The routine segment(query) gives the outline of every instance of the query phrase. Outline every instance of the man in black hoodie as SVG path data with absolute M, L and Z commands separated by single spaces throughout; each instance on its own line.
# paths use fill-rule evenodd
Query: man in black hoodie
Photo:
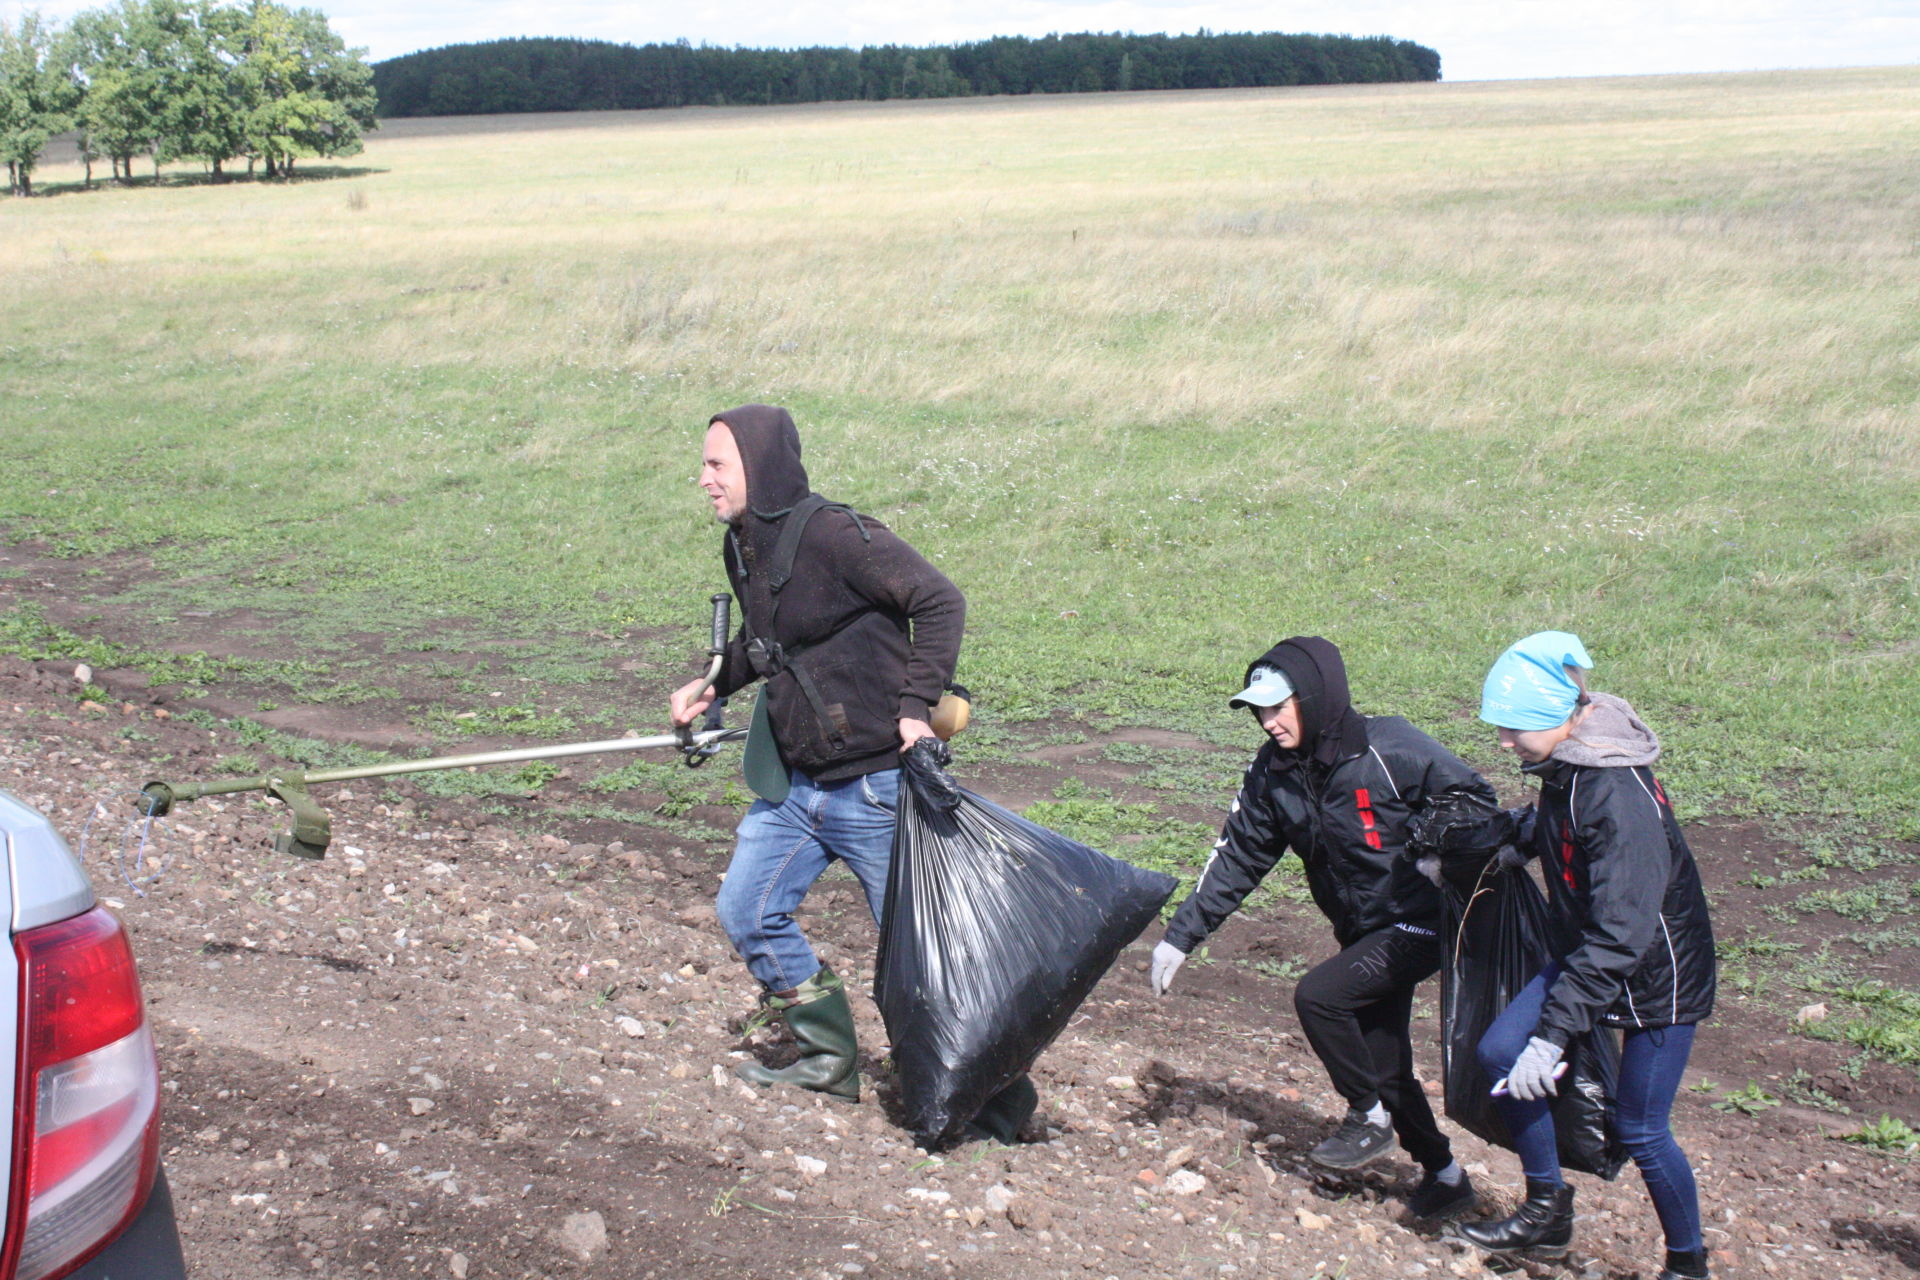
M 820 962 L 793 918 L 803 896 L 834 859 L 843 860 L 861 882 L 876 922 L 882 915 L 903 749 L 933 732 L 927 718 L 954 673 L 964 624 L 965 599 L 952 583 L 884 525 L 811 493 L 796 428 L 784 408 L 749 404 L 713 416 L 704 443 L 700 482 L 726 532 L 723 558 L 743 619 L 710 692 L 697 680 L 672 694 L 673 723 L 690 725 L 713 700 L 764 678 L 749 755 L 762 748 L 775 768 L 748 775 L 762 795 L 739 825 L 737 847 L 716 904 L 722 926 L 764 990 L 766 1005 L 784 1017 L 802 1051 L 799 1061 L 781 1070 L 750 1062 L 739 1073 L 754 1084 L 787 1084 L 856 1100 L 859 1088 L 853 1020 L 842 981 Z
M 1308 1154 L 1318 1166 L 1339 1170 L 1359 1168 L 1387 1154 L 1397 1130 L 1401 1144 L 1426 1170 L 1411 1207 L 1422 1218 L 1452 1217 L 1472 1207 L 1475 1196 L 1414 1075 L 1409 1025 L 1414 987 L 1438 969 L 1440 895 L 1405 852 L 1409 819 L 1442 791 L 1464 790 L 1494 809 L 1494 792 L 1471 768 L 1401 717 L 1362 717 L 1350 707 L 1345 667 L 1336 646 L 1318 637 L 1293 637 L 1273 647 L 1247 669 L 1246 687 L 1229 705 L 1251 709 L 1268 738 L 1256 755 L 1194 892 L 1178 909 L 1152 959 L 1152 986 L 1162 996 L 1185 957 L 1223 922 L 1290 848 L 1301 857 L 1314 900 L 1332 925 L 1341 952 L 1309 972 L 1296 987 L 1295 1006 L 1302 1028 L 1350 1110 L 1337 1131 Z

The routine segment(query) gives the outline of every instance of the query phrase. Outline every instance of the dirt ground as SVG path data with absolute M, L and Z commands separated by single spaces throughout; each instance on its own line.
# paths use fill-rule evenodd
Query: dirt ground
M 1344 1110 L 1298 1032 L 1280 962 L 1323 959 L 1332 940 L 1308 907 L 1234 918 L 1163 1001 L 1149 995 L 1144 971 L 1151 931 L 1118 964 L 1033 1072 L 1043 1100 L 1030 1143 L 926 1154 L 890 1119 L 887 1090 L 868 1087 L 857 1105 L 749 1090 L 730 1068 L 774 1037 L 741 1038 L 753 992 L 710 907 L 728 848 L 698 829 L 731 829 L 736 810 L 697 808 L 678 827 L 556 821 L 549 812 L 570 784 L 564 776 L 505 819 L 470 801 L 432 801 L 403 783 L 351 783 L 318 793 L 334 819 L 328 858 L 297 862 L 269 850 L 285 812 L 254 799 L 201 800 L 165 823 L 167 868 L 140 896 L 121 876 L 118 818 L 93 834 L 87 861 L 101 895 L 130 925 L 157 1029 L 165 1087 L 165 1152 L 192 1272 L 203 1280 L 315 1277 L 928 1277 L 1469 1276 L 1483 1265 L 1407 1215 L 1416 1170 L 1401 1156 L 1341 1182 L 1315 1176 L 1301 1157 Z M 1849 1072 L 1850 1049 L 1793 1034 L 1782 1011 L 1725 991 L 1676 1105 L 1676 1130 L 1696 1163 L 1717 1275 L 1836 1280 L 1920 1273 L 1920 1168 L 1830 1137 L 1883 1112 L 1920 1121 L 1915 1072 L 1877 1063 Z M 0 781 L 77 837 L 92 801 L 157 777 L 204 778 L 234 746 L 126 673 L 96 673 L 111 698 L 80 702 L 72 665 L 0 659 Z M 1572 1258 L 1532 1274 L 1652 1280 L 1661 1257 L 1658 1228 L 1635 1171 L 1610 1184 L 1576 1175 L 1579 1224 Z M 854 988 L 870 1077 L 883 1077 L 884 1032 L 867 997 L 876 934 L 850 879 L 828 879 L 809 900 L 806 927 Z M 1721 938 L 1795 930 L 1757 917 L 1742 880 L 1771 853 L 1761 832 L 1709 825 L 1690 832 L 1713 895 Z M 963 757 L 955 772 L 987 794 L 1022 801 L 1076 772 L 1123 787 L 1126 770 L 1066 753 L 969 778 Z M 1709 1104 L 1748 1080 L 1773 1089 L 1797 1070 L 1854 1114 L 1787 1104 L 1752 1117 Z M 1509 1208 L 1519 1175 L 1512 1156 L 1461 1134 L 1456 1145 L 1492 1214 Z M 1437 1076 L 1434 988 L 1426 989 L 1416 1030 L 1424 1079 Z

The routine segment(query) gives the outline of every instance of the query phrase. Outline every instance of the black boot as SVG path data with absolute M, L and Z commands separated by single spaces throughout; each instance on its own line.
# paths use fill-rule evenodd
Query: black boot
M 1567 1185 L 1527 1180 L 1526 1197 L 1513 1216 L 1496 1221 L 1456 1224 L 1449 1233 L 1491 1253 L 1506 1254 L 1525 1253 L 1533 1257 L 1555 1259 L 1565 1255 L 1571 1240 L 1573 1221 L 1573 1189 Z
M 965 1126 L 964 1135 L 967 1140 L 989 1140 L 1010 1146 L 1017 1144 L 1019 1132 L 1035 1111 L 1038 1101 L 1037 1090 L 1027 1075 L 1023 1073 L 987 1101 L 973 1119 Z
M 756 1085 L 790 1085 L 854 1102 L 859 1099 L 856 1034 L 852 1014 L 841 979 L 825 967 L 787 997 L 767 995 L 767 1006 L 781 1014 L 799 1045 L 801 1057 L 787 1068 L 774 1069 L 757 1062 L 744 1063 L 735 1070 L 740 1078 Z
M 1709 1272 L 1706 1251 L 1702 1248 L 1689 1251 L 1676 1251 L 1671 1249 L 1667 1250 L 1665 1267 L 1660 1274 L 1659 1280 L 1708 1280 Z

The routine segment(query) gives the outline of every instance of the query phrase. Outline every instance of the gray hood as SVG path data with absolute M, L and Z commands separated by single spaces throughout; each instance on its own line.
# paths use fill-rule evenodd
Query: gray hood
M 1591 706 L 1587 716 L 1569 737 L 1552 751 L 1552 760 L 1590 767 L 1627 767 L 1651 764 L 1661 754 L 1659 739 L 1625 700 L 1611 694 L 1591 693 Z

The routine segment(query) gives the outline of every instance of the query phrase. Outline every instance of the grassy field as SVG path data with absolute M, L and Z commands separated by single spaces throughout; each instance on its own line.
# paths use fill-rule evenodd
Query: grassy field
M 648 657 L 695 649 L 703 598 L 720 584 L 716 535 L 690 482 L 707 414 L 746 399 L 793 407 L 819 489 L 884 517 L 951 573 L 972 600 L 964 669 L 990 729 L 1048 718 L 1184 727 L 1225 742 L 1248 736 L 1219 706 L 1247 659 L 1290 632 L 1323 632 L 1347 649 L 1364 710 L 1403 712 L 1486 761 L 1490 734 L 1467 719 L 1488 661 L 1513 637 L 1550 625 L 1580 632 L 1599 661 L 1596 685 L 1629 696 L 1669 742 L 1666 775 L 1685 811 L 1920 837 L 1920 638 L 1914 581 L 1920 554 L 1920 328 L 1920 69 L 973 101 L 395 124 L 327 180 L 79 191 L 77 167 L 42 169 L 43 198 L 1 203 L 0 533 L 100 567 L 149 556 L 153 568 L 115 597 L 158 646 L 185 611 L 249 610 L 322 680 L 341 636 L 379 634 L 399 653 L 461 633 L 537 638 L 559 686 L 585 634 L 672 626 Z

